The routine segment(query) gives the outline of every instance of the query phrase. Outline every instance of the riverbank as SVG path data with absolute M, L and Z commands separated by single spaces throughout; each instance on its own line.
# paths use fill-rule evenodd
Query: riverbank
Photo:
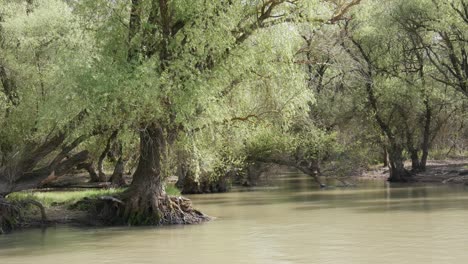
M 50 227 L 60 225 L 87 226 L 99 226 L 103 224 L 89 213 L 86 204 L 91 201 L 118 195 L 125 191 L 125 188 L 94 189 L 78 188 L 54 188 L 42 189 L 13 193 L 7 197 L 7 201 L 19 204 L 29 201 L 35 201 L 41 204 L 42 208 L 34 204 L 29 204 L 23 207 L 21 219 L 16 228 L 22 229 L 27 228 Z M 170 196 L 180 196 L 180 191 L 173 185 L 166 186 L 166 193 Z M 46 219 L 44 219 L 41 210 L 44 210 Z
M 468 159 L 452 159 L 448 160 L 432 160 L 428 161 L 426 171 L 417 173 L 413 175 L 414 182 L 420 183 L 441 184 L 463 184 L 468 185 Z M 387 179 L 389 176 L 389 171 L 387 167 L 377 166 L 366 171 L 357 178 L 364 179 Z M 406 167 L 410 167 L 411 163 L 405 163 Z
M 437 185 L 424 186 L 407 184 L 393 188 L 381 181 L 363 181 L 355 188 L 341 188 L 319 189 L 312 178 L 305 175 L 284 173 L 271 183 L 277 187 L 227 193 L 194 195 L 190 197 L 197 208 L 206 213 L 218 217 L 217 221 L 195 226 L 164 227 L 160 228 L 148 227 L 78 228 L 68 225 L 62 225 L 44 230 L 29 229 L 0 237 L 0 249 L 1 263 L 33 264 L 53 264 L 110 263 L 117 264 L 161 262 L 171 264 L 195 262 L 210 264 L 248 264 L 252 263 L 285 264 L 321 264 L 325 263 L 342 264 L 368 263 L 391 264 L 400 262 L 416 264 L 439 263 L 462 264 L 468 263 L 466 248 L 468 241 L 468 222 L 462 220 L 468 218 L 468 193 L 463 186 Z
M 119 194 L 125 190 L 124 188 L 112 189 L 97 189 L 100 187 L 89 184 L 90 188 L 84 183 L 85 177 L 84 175 L 77 181 L 77 177 L 74 178 L 75 184 L 75 188 L 66 187 L 42 189 L 16 193 L 9 196 L 7 200 L 16 201 L 32 200 L 37 201 L 43 205 L 47 220 L 42 219 L 41 211 L 39 207 L 29 204 L 23 216 L 23 220 L 20 225 L 19 228 L 44 227 L 62 225 L 89 226 L 99 226 L 100 224 L 94 217 L 90 215 L 82 205 L 82 201 L 97 199 L 101 197 L 111 197 Z M 463 184 L 468 185 L 468 160 L 464 159 L 457 160 L 429 161 L 426 171 L 414 175 L 414 179 L 416 183 L 437 184 Z M 356 178 L 360 179 L 380 180 L 385 181 L 388 177 L 388 168 L 378 166 L 366 171 Z M 167 193 L 172 196 L 180 196 L 180 192 L 171 182 L 166 189 Z M 64 178 L 61 183 L 70 183 L 70 179 Z

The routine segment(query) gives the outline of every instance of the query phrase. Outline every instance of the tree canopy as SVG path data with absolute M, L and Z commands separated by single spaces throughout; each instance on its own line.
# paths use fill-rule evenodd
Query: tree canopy
M 123 202 L 109 212 L 125 223 L 138 224 L 170 223 L 173 217 L 169 200 L 165 198 L 164 183 L 166 178 L 173 175 L 198 186 L 202 180 L 215 181 L 232 172 L 242 174 L 251 164 L 262 162 L 291 166 L 314 177 L 320 185 L 321 163 L 336 176 L 349 174 L 358 168 L 382 161 L 389 164 L 391 181 L 410 181 L 412 173 L 424 170 L 432 148 L 451 151 L 458 141 L 466 140 L 468 58 L 467 54 L 468 6 L 463 0 L 442 1 L 426 0 L 409 1 L 343 0 L 224 0 L 220 1 L 188 0 L 0 0 L 0 126 L 0 195 L 38 186 L 78 168 L 87 169 L 93 181 L 109 181 L 118 185 L 124 184 L 123 173 L 133 173 L 133 181 L 121 198 Z M 411 172 L 403 162 L 408 158 L 412 161 Z M 114 171 L 109 178 L 105 169 Z

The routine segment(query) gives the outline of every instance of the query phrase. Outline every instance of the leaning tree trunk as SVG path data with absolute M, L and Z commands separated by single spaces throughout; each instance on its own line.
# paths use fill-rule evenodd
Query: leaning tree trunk
M 124 179 L 124 173 L 125 169 L 126 161 L 123 156 L 123 146 L 121 142 L 116 142 L 115 149 L 116 149 L 114 154 L 113 155 L 118 158 L 112 175 L 109 180 L 111 182 L 112 186 L 117 187 L 125 186 L 126 184 L 125 180 Z
M 91 160 L 90 162 L 86 162 L 84 163 L 78 164 L 76 168 L 79 169 L 83 169 L 87 171 L 90 177 L 90 182 L 99 182 L 99 177 L 94 166 L 94 164 Z

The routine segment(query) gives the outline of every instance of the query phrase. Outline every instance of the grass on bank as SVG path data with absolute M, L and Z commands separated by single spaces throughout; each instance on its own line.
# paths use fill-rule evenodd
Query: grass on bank
M 14 193 L 8 195 L 7 199 L 11 201 L 34 200 L 40 202 L 43 206 L 48 207 L 59 205 L 71 205 L 85 198 L 97 198 L 103 196 L 116 196 L 120 194 L 125 191 L 125 188 L 118 188 L 114 189 L 91 189 L 75 190 L 53 191 L 44 192 L 38 191 L 26 191 Z M 166 185 L 166 191 L 168 195 L 173 195 L 177 196 L 181 194 L 180 190 L 173 185 Z

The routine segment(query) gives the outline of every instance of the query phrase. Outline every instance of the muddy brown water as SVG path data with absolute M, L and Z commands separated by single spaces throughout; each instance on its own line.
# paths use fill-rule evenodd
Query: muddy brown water
M 0 264 L 23 264 L 128 263 L 263 263 L 267 264 L 284 263 L 356 264 L 373 263 L 406 263 L 417 264 L 421 263 L 468 264 L 468 189 L 462 186 L 424 186 L 418 185 L 406 186 L 390 185 L 382 181 L 363 181 L 357 188 L 318 190 L 309 177 L 293 174 L 285 174 L 273 182 L 273 186 L 250 191 L 240 191 L 223 194 L 200 195 L 191 197 L 197 207 L 206 213 L 218 217 L 215 221 L 201 225 L 154 228 L 87 228 L 59 227 L 42 230 L 27 230 L 0 237 Z

